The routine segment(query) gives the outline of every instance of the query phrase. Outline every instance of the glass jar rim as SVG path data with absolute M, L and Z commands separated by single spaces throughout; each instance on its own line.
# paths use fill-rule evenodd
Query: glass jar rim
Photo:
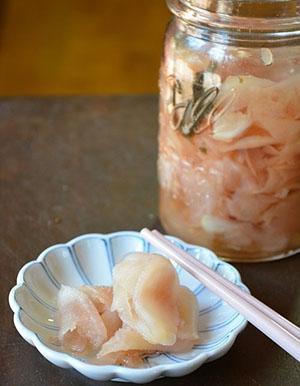
M 240 32 L 253 32 L 263 34 L 274 34 L 277 38 L 300 37 L 300 0 L 218 0 L 166 0 L 168 6 L 172 13 L 195 27 L 206 25 L 212 28 L 227 30 L 237 30 Z M 282 8 L 277 8 L 278 12 L 270 7 L 270 16 L 258 9 L 259 5 L 264 6 L 265 4 L 282 6 Z M 256 4 L 256 12 L 249 13 L 250 6 Z M 291 5 L 292 8 L 288 9 L 285 5 Z M 243 5 L 247 6 L 243 11 Z

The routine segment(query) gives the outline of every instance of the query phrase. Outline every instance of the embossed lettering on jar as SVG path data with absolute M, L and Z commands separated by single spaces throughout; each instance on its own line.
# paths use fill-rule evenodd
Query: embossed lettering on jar
M 287 256 L 299 250 L 300 246 L 300 1 L 243 1 L 167 0 L 168 5 L 175 16 L 167 28 L 160 78 L 160 122 L 158 167 L 160 188 L 160 215 L 162 223 L 168 233 L 181 237 L 187 241 L 209 247 L 227 260 L 246 261 L 269 260 Z

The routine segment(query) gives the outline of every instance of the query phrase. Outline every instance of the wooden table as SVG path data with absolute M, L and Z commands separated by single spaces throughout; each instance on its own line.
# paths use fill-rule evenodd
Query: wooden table
M 70 386 L 95 385 L 100 384 L 85 378 L 75 371 L 57 368 L 41 356 L 35 348 L 24 342 L 13 326 L 12 315 L 7 302 L 8 292 L 15 282 L 17 273 L 26 262 L 35 258 L 43 249 L 52 244 L 66 241 L 77 235 L 90 232 L 103 232 L 157 226 L 156 140 L 157 132 L 157 98 L 150 96 L 118 97 L 84 97 L 1 100 L 0 105 L 1 172 L 1 236 L 0 247 L 1 271 L 0 314 L 2 318 L 0 361 L 0 385 L 16 386 L 66 385 Z M 183 378 L 158 380 L 156 385 L 230 385 L 295 386 L 300 384 L 300 373 L 299 364 L 254 328 L 250 324 L 239 337 L 229 353 L 221 359 L 205 365 L 192 374 Z M 266 264 L 236 265 L 253 294 L 296 323 L 300 324 L 300 257 L 293 257 L 285 260 Z

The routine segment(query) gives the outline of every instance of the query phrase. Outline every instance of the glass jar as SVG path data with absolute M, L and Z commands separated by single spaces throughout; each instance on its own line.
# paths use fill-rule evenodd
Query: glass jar
M 295 253 L 300 247 L 300 1 L 167 0 L 168 5 L 175 16 L 169 25 L 166 34 L 160 77 L 160 122 L 158 167 L 160 188 L 160 219 L 166 231 L 190 242 L 208 247 L 227 260 L 240 261 L 272 260 Z

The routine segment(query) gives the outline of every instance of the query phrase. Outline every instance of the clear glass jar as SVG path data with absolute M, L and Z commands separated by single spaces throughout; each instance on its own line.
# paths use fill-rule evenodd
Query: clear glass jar
M 160 188 L 160 217 L 165 230 L 190 242 L 208 247 L 227 260 L 242 261 L 272 260 L 295 253 L 300 247 L 300 1 L 275 1 L 167 0 L 169 7 L 175 16 L 169 25 L 166 34 L 160 77 L 160 122 L 158 167 Z

